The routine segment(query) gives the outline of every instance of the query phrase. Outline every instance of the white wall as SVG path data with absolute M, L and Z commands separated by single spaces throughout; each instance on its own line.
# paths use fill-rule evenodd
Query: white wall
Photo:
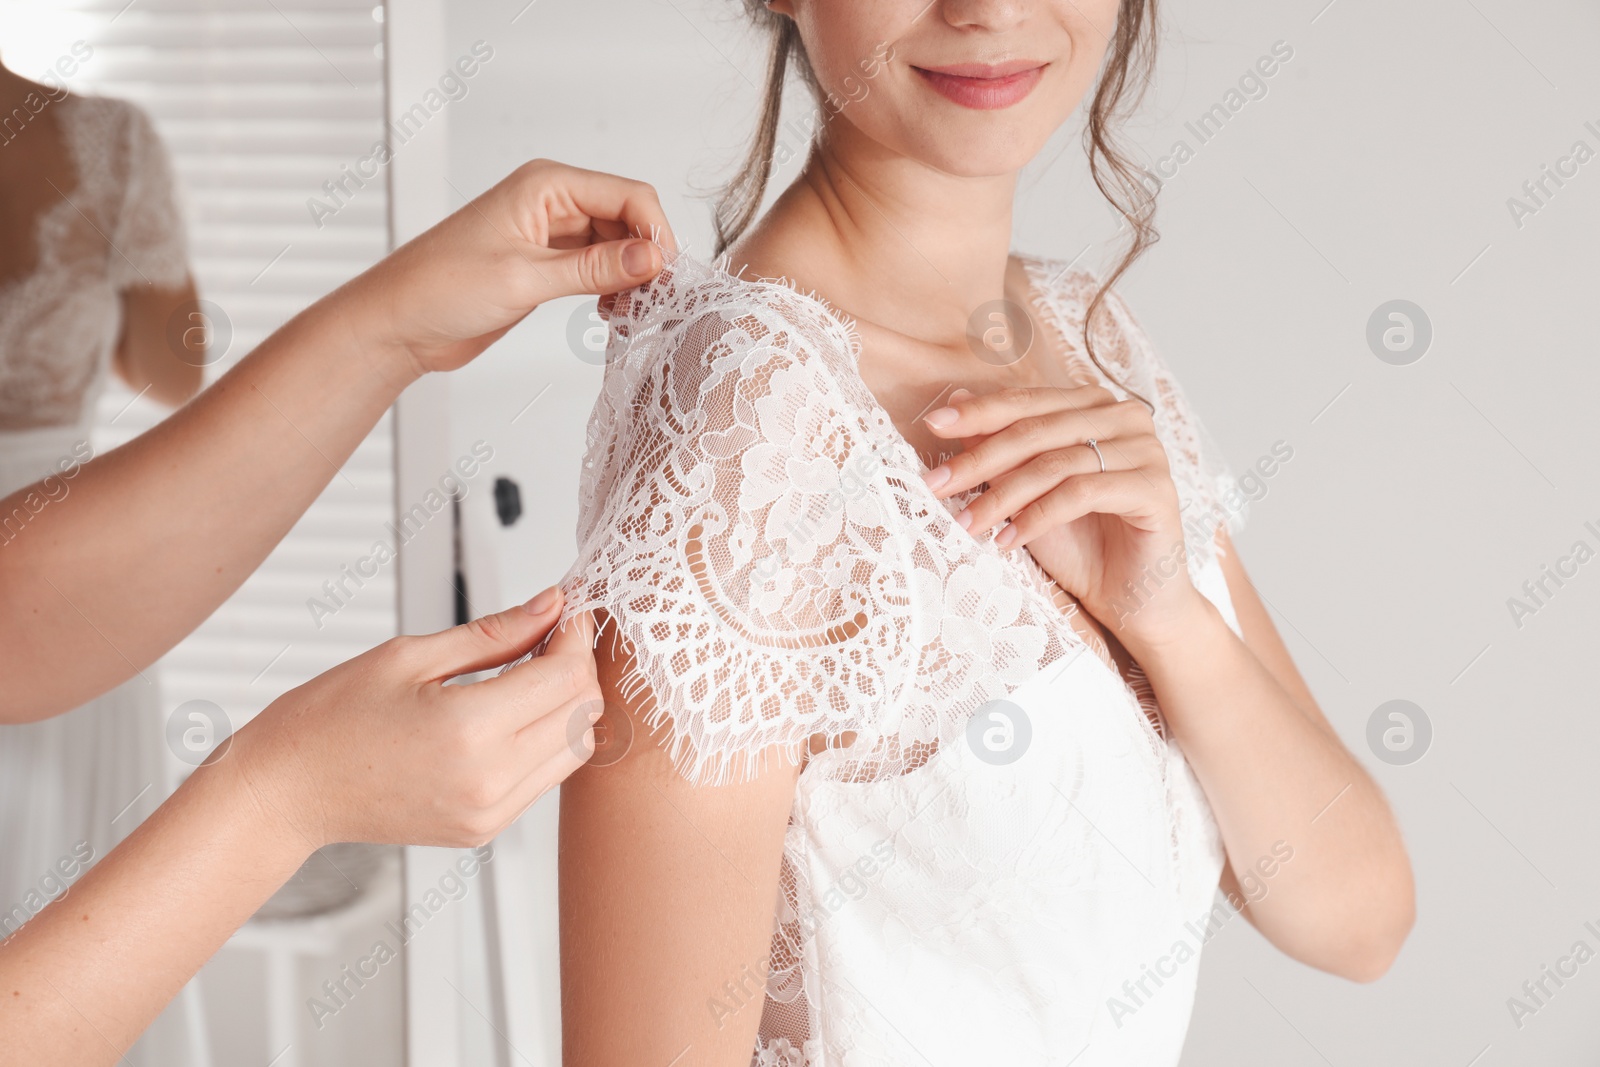
M 1600 161 L 1591 162 L 1519 230 L 1505 201 L 1580 138 L 1600 150 L 1600 99 L 1592 56 L 1600 10 L 1582 0 L 1283 4 L 1240 1 L 1170 8 L 1158 89 L 1131 132 L 1152 163 L 1277 40 L 1295 55 L 1165 187 L 1160 221 L 1166 237 L 1121 286 L 1235 465 L 1245 467 L 1282 439 L 1295 450 L 1255 509 L 1240 550 L 1323 708 L 1393 799 L 1412 849 L 1420 891 L 1418 926 L 1392 974 L 1373 986 L 1353 986 L 1285 960 L 1243 923 L 1229 925 L 1208 948 L 1186 1065 L 1566 1063 L 1593 1052 L 1600 963 L 1585 968 L 1518 1029 L 1505 1001 L 1581 938 L 1600 950 L 1583 921 L 1600 919 L 1600 861 L 1591 845 L 1600 795 L 1592 764 L 1600 737 L 1588 680 L 1600 593 L 1600 563 L 1588 565 L 1518 630 L 1505 601 L 1579 539 L 1600 548 L 1600 491 L 1591 408 L 1599 381 L 1590 308 L 1599 278 Z M 691 194 L 728 174 L 750 127 L 764 52 L 744 35 L 731 1 L 592 0 L 584 5 L 461 0 L 449 6 L 448 55 L 485 39 L 496 53 L 451 112 L 452 183 L 472 196 L 524 159 L 542 155 L 649 180 L 659 188 L 681 239 L 709 251 L 708 208 Z M 567 348 L 568 301 L 545 307 L 453 383 L 454 451 L 490 440 L 500 472 L 520 479 L 531 517 L 498 539 L 501 589 L 474 596 L 506 604 L 558 578 L 570 560 L 584 422 L 601 375 Z M 531 1063 L 554 1049 L 553 802 L 544 802 L 517 831 L 529 873 L 513 943 L 513 1044 Z M 1115 229 L 1085 174 L 1075 128 L 1059 135 L 1060 159 L 1025 182 L 1017 247 L 1069 258 Z M 1370 756 L 1365 725 L 1378 705 L 1400 697 L 1420 704 L 1434 725 L 1432 748 L 1418 763 L 1393 767 Z M 1431 351 L 1410 367 L 1381 363 L 1364 341 L 1368 315 L 1394 297 L 1419 303 L 1435 328 Z

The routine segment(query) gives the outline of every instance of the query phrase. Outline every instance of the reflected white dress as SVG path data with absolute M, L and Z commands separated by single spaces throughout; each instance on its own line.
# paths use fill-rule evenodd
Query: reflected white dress
M 756 1063 L 795 1067 L 963 1064 L 1169 1065 L 1178 1063 L 1224 854 L 1208 803 L 1137 669 L 1125 681 L 1101 643 L 1087 644 L 1057 604 L 1053 584 L 1025 550 L 1007 552 L 962 530 L 952 519 L 976 491 L 942 502 L 923 485 L 923 464 L 859 377 L 855 330 L 822 302 L 778 282 L 745 280 L 683 255 L 649 285 L 622 295 L 612 312 L 605 384 L 589 425 L 576 563 L 566 579 L 566 615 L 604 608 L 634 653 L 628 681 L 653 693 L 649 714 L 688 780 L 709 785 L 747 777 L 773 744 L 798 753 L 816 733 L 841 740 L 804 767 L 789 821 Z M 1183 508 L 1190 578 L 1238 630 L 1214 543 L 1219 525 L 1241 526 L 1244 501 L 1168 370 L 1115 294 L 1095 336 L 1103 362 L 1153 404 Z M 1084 307 L 1099 283 L 1088 273 L 1025 257 L 1038 317 L 1059 335 L 1075 380 L 1104 380 L 1078 350 Z
M 36 265 L 27 275 L 0 281 L 0 497 L 50 475 L 48 490 L 0 517 L 0 553 L 12 542 L 40 534 L 28 528 L 33 509 L 58 506 L 71 495 L 76 465 L 90 457 L 96 407 L 122 327 L 120 293 L 137 284 L 177 287 L 188 277 L 187 251 L 169 163 L 149 118 L 131 104 L 107 98 L 70 96 L 48 105 L 58 117 L 77 176 L 77 185 L 35 220 Z M 158 689 L 148 668 L 145 674 L 65 715 L 22 726 L 0 726 L 0 938 L 58 894 L 57 885 L 81 878 L 84 858 L 100 859 L 160 803 L 168 787 Z M 132 1064 L 181 1063 L 187 1035 L 162 1036 L 180 1005 L 130 1055 Z

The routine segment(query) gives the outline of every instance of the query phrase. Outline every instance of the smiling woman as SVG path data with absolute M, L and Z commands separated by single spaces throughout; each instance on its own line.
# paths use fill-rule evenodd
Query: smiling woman
M 563 1057 L 584 1067 L 692 1060 L 711 1066 L 1073 1062 L 1081 1067 L 1157 1067 L 1178 1062 L 1193 1005 L 1200 946 L 1224 895 L 1287 954 L 1351 980 L 1386 970 L 1411 924 L 1410 868 L 1385 802 L 1318 710 L 1231 548 L 1247 496 L 1112 281 L 1153 238 L 1151 194 L 1115 146 L 1115 117 L 1137 94 L 1154 29 L 1149 3 L 778 0 L 752 8 L 773 36 L 767 95 L 756 139 L 716 216 L 724 257 L 712 264 L 684 255 L 610 308 L 605 384 L 589 425 L 576 561 L 566 580 L 566 622 L 594 613 L 608 724 L 657 739 L 571 778 L 561 804 Z M 1017 176 L 1090 92 L 1086 139 L 1093 173 L 1133 231 L 1110 277 L 1009 249 Z M 802 172 L 757 223 L 790 63 L 820 100 L 839 97 L 866 56 L 880 57 L 869 90 L 827 114 Z M 722 991 L 766 947 L 762 1012 L 734 1010 Z M 866 857 L 874 875 L 841 899 L 837 878 Z M 1337 816 L 1310 822 L 1337 795 Z

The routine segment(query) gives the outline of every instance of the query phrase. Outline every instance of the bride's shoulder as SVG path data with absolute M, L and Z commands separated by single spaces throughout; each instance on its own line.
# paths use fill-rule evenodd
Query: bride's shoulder
M 1046 322 L 1055 327 L 1070 347 L 1081 351 L 1083 334 L 1091 334 L 1099 360 L 1121 377 L 1145 377 L 1168 373 L 1149 335 L 1116 285 L 1108 285 L 1104 276 L 1090 267 L 1079 265 L 1077 257 L 1067 260 L 1012 254 L 1027 279 L 1028 287 Z
M 75 133 L 94 139 L 96 149 L 103 153 L 107 145 L 122 142 L 141 147 L 148 142 L 160 143 L 153 120 L 145 110 L 133 102 L 118 97 L 75 93 L 65 99 L 71 103 L 62 112 L 69 129 Z
M 683 360 L 687 354 L 713 357 L 718 353 L 744 353 L 753 348 L 774 348 L 825 361 L 853 358 L 858 347 L 852 323 L 817 296 L 800 290 L 783 279 L 746 277 L 730 272 L 724 259 L 709 263 L 687 254 L 672 255 L 659 275 L 649 283 L 619 295 L 608 314 L 611 349 L 607 362 L 638 356 Z
M 1023 273 L 1033 294 L 1059 322 L 1080 327 L 1090 305 L 1104 284 L 1102 278 L 1093 268 L 1081 264 L 1078 256 L 1070 260 L 1023 253 L 1013 253 L 1012 258 Z M 1108 300 L 1116 295 L 1113 289 L 1107 293 Z
M 669 423 L 693 433 L 751 418 L 754 411 L 780 407 L 851 425 L 859 437 L 882 432 L 871 397 L 855 368 L 859 346 L 853 323 L 820 299 L 780 279 L 752 278 L 731 274 L 721 262 L 709 263 L 682 254 L 672 257 L 652 282 L 619 295 L 609 311 L 605 382 L 595 416 L 608 427 L 623 422 Z

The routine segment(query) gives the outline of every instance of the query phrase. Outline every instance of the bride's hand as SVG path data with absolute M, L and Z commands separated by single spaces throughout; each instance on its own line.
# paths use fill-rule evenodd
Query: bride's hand
M 988 482 L 988 487 L 958 517 L 976 537 L 1000 526 L 994 542 L 1002 548 L 1027 547 L 1040 566 L 1131 649 L 1161 645 L 1184 633 L 1202 599 L 1188 577 L 1178 497 L 1165 452 L 1148 409 L 1136 400 L 1120 401 L 1098 385 L 1072 388 L 1014 388 L 979 396 L 957 389 L 947 406 L 924 416 L 931 430 L 942 437 L 962 440 L 967 448 L 928 473 L 927 481 L 941 499 Z
M 649 237 L 657 236 L 662 247 L 677 249 L 655 190 L 648 184 L 540 159 L 525 165 L 349 283 L 341 292 L 341 315 L 381 352 L 399 358 L 405 371 L 414 374 L 455 369 L 470 361 L 541 303 L 559 297 L 586 294 L 605 295 L 643 284 L 661 271 L 662 251 Z

